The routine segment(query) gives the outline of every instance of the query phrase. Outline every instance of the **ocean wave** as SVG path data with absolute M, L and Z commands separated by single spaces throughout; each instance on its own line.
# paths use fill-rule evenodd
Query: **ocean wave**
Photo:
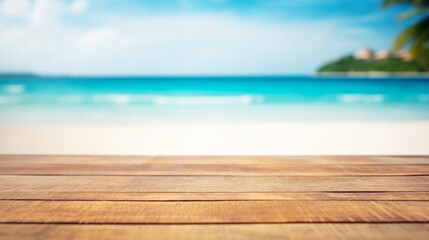
M 338 101 L 344 103 L 381 103 L 385 101 L 386 101 L 386 96 L 385 96 L 381 94 L 340 94 L 342 95 L 338 95 Z
M 195 96 L 191 97 L 187 96 L 188 97 L 175 97 L 156 96 L 152 99 L 156 105 L 179 105 L 183 106 L 198 105 L 248 105 L 256 102 L 256 98 L 251 95 L 244 95 L 240 96 Z
M 125 104 L 136 104 L 163 105 L 189 106 L 200 105 L 248 105 L 254 103 L 259 103 L 263 101 L 263 97 L 258 95 L 248 95 L 226 96 L 174 96 L 152 95 L 139 95 L 117 94 L 103 94 L 99 95 L 94 95 L 91 100 L 95 103 L 102 103 Z
M 25 85 L 19 84 L 6 84 L 8 85 L 3 85 L 1 88 L 3 93 L 10 94 L 20 94 L 24 93 L 26 89 Z
M 304 103 L 309 104 L 327 103 L 336 104 L 373 104 L 396 103 L 429 103 L 429 94 L 403 95 L 363 94 L 339 94 L 315 96 L 295 95 L 259 95 L 253 94 L 231 95 L 223 95 L 219 96 L 213 95 L 197 95 L 193 96 L 185 95 L 178 96 L 166 95 L 136 94 L 45 94 L 6 94 L 0 94 L 0 105 L 14 105 L 18 104 L 33 105 L 47 105 L 51 104 L 58 105 L 133 105 L 160 106 L 236 106 L 268 104 L 300 104 Z
M 69 105 L 94 104 L 123 105 L 136 104 L 162 106 L 184 106 L 231 105 L 248 105 L 263 102 L 263 97 L 259 95 L 246 95 L 224 96 L 176 96 L 154 95 L 113 94 L 77 95 L 32 95 L 2 94 L 0 97 L 0 105 L 10 105 L 30 103 L 35 104 L 50 104 Z
M 106 103 L 123 104 L 129 104 L 132 96 L 131 95 L 123 94 L 101 94 L 99 95 L 95 95 L 92 97 L 92 101 L 95 103 Z

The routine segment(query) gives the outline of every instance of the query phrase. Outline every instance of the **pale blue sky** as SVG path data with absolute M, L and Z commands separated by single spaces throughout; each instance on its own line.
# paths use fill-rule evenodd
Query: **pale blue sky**
M 344 54 L 353 52 L 366 45 L 377 49 L 390 47 L 392 40 L 397 33 L 411 22 L 398 23 L 395 18 L 406 6 L 382 10 L 380 0 L 175 0 L 0 0 L 0 71 L 21 71 L 48 74 L 91 75 L 242 75 L 262 74 L 267 75 L 292 74 L 311 74 L 324 62 Z

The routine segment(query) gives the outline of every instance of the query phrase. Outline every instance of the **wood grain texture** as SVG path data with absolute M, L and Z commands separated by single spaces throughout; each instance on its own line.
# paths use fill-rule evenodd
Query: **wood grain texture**
M 226 193 L 167 193 L 163 192 L 159 193 L 120 192 L 92 192 L 60 191 L 35 191 L 17 190 L 15 191 L 6 191 L 0 192 L 0 200 L 63 200 L 86 201 L 98 200 L 103 201 L 218 201 L 222 200 L 227 201 L 238 201 L 242 200 L 253 201 L 263 200 L 268 201 L 277 200 L 294 201 L 298 200 L 315 201 L 339 201 L 343 200 L 350 201 L 429 201 L 429 192 L 295 192 L 273 193 L 236 193 L 232 192 Z
M 145 239 L 158 240 L 199 240 L 203 239 L 212 240 L 226 239 L 247 240 L 258 240 L 265 239 L 269 240 L 280 239 L 289 240 L 296 239 L 319 240 L 381 240 L 385 239 L 394 240 L 402 240 L 406 239 L 421 240 L 427 240 L 429 237 L 429 224 L 271 224 L 207 225 L 64 225 L 42 224 L 0 224 L 0 239 L 42 240 L 51 239 L 64 240 L 91 240 L 95 239 L 114 240 L 141 240 Z
M 272 164 L 348 164 L 429 164 L 429 156 L 286 156 L 211 156 L 183 156 L 181 157 L 177 156 L 173 157 L 155 156 L 148 160 L 149 163 L 164 164 L 171 164 L 175 163 L 188 164 L 199 164 L 203 163 L 208 164 L 259 164 L 263 163 Z
M 96 163 L 119 163 L 117 162 L 128 163 L 133 162 L 140 163 L 144 163 L 155 157 L 147 156 L 109 156 L 87 155 L 0 155 L 0 162 L 5 162 L 9 161 L 18 162 L 48 163 L 87 163 L 91 162 Z
M 348 164 L 344 165 L 322 164 L 226 164 L 163 164 L 139 163 L 57 163 L 7 160 L 9 161 L 2 161 L 0 167 L 0 174 L 39 175 L 141 175 L 190 176 L 293 176 L 384 176 L 392 176 L 429 175 L 429 164 L 389 165 L 388 164 L 378 165 L 373 164 L 367 165 L 354 165 Z
M 401 177 L 232 177 L 228 176 L 210 177 L 203 176 L 195 177 L 167 176 L 78 176 L 30 176 L 2 175 L 0 178 L 0 192 L 11 191 L 38 191 L 95 192 L 214 192 L 282 192 L 349 191 L 423 191 L 429 190 L 429 176 Z
M 82 156 L 0 155 L 0 239 L 204 239 L 394 239 L 429 239 L 429 156 L 398 157 L 388 156 L 336 156 L 311 157 L 299 156 L 283 157 L 279 156 L 243 157 L 228 156 L 216 157 L 198 156 L 194 157 Z
M 146 224 L 165 223 L 171 224 L 194 223 L 322 223 L 345 222 L 351 223 L 356 222 L 429 222 L 429 202 L 415 201 L 324 201 L 236 201 L 188 202 L 116 202 L 94 201 L 5 201 L 0 201 L 0 222 L 5 223 L 122 223 Z

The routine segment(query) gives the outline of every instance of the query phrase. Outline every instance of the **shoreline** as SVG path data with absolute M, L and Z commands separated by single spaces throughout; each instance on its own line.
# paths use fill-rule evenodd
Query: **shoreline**
M 408 121 L 390 122 L 382 121 L 380 122 L 291 122 L 231 123 L 197 124 L 182 125 L 178 124 L 136 125 L 119 126 L 115 125 L 66 125 L 44 126 L 0 126 L 0 154 L 62 154 L 85 155 L 429 155 L 429 121 Z

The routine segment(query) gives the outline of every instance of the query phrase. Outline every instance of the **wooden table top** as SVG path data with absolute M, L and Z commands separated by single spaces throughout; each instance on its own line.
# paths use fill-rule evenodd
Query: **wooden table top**
M 327 157 L 186 157 L 62 156 L 0 155 L 0 239 L 187 239 L 391 239 L 429 239 L 429 156 L 396 157 L 390 156 L 365 157 L 361 156 Z

